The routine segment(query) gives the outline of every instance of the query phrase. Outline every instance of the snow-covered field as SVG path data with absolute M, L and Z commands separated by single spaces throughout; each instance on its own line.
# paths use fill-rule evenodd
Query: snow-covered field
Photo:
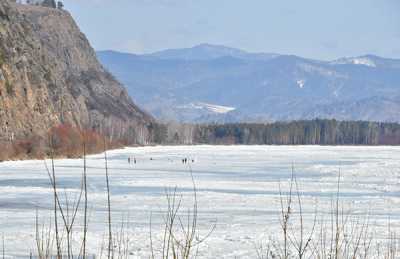
M 198 192 L 197 197 L 199 205 L 199 229 L 201 234 L 207 234 L 209 229 L 215 225 L 215 229 L 199 250 L 199 258 L 254 258 L 256 244 L 278 233 L 280 204 L 279 185 L 283 191 L 288 190 L 293 165 L 303 198 L 304 215 L 309 224 L 316 208 L 319 215 L 327 214 L 335 197 L 339 170 L 341 174 L 340 195 L 348 213 L 369 219 L 370 225 L 375 226 L 377 238 L 383 238 L 389 218 L 393 229 L 400 230 L 400 147 L 347 147 L 287 146 L 178 146 L 174 147 L 155 147 L 129 148 L 108 152 L 111 180 L 112 204 L 114 228 L 124 219 L 130 236 L 130 251 L 133 258 L 148 258 L 150 222 L 151 215 L 154 239 L 156 244 L 161 233 L 162 213 L 166 206 L 165 189 L 178 187 L 178 192 L 183 198 L 182 212 L 190 208 L 193 200 L 193 191 L 190 173 L 192 170 Z M 0 162 L 0 230 L 5 236 L 6 254 L 24 256 L 35 249 L 35 208 L 43 222 L 51 216 L 52 200 L 53 196 L 43 161 Z M 90 213 L 89 232 L 89 245 L 92 253 L 96 253 L 106 230 L 106 198 L 103 154 L 88 157 L 88 176 Z M 79 189 L 82 170 L 82 159 L 67 160 L 55 160 L 58 184 L 61 189 L 60 196 L 64 197 L 64 189 L 72 200 Z M 194 159 L 194 163 L 182 164 L 183 157 Z M 128 157 L 132 157 L 132 163 L 128 164 Z M 138 162 L 133 165 L 133 156 Z

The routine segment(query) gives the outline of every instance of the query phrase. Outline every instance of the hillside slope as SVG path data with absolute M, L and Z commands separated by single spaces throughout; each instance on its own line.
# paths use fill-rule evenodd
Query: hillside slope
M 136 102 L 160 119 L 173 119 L 192 122 L 240 122 L 291 120 L 321 118 L 334 118 L 342 120 L 367 120 L 393 122 L 400 122 L 400 60 L 388 59 L 370 55 L 352 58 L 344 58 L 333 61 L 320 61 L 288 55 L 249 53 L 220 46 L 201 45 L 188 49 L 169 50 L 148 55 L 134 55 L 109 51 L 99 52 L 98 55 L 103 64 L 119 79 L 126 85 L 130 94 L 134 97 Z M 225 109 L 214 109 L 214 107 L 225 107 Z
M 85 36 L 81 32 L 68 12 L 42 7 L 16 4 L 6 0 L 1 0 L 0 5 L 0 140 L 25 139 L 34 136 L 45 136 L 51 127 L 61 124 L 68 124 L 76 127 L 94 129 L 134 143 L 137 131 L 145 129 L 147 125 L 153 121 L 152 117 L 141 111 L 133 102 L 123 87 L 110 73 L 106 71 L 98 61 L 95 53 Z

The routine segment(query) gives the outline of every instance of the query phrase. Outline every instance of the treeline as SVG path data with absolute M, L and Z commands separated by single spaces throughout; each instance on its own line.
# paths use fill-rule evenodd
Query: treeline
M 80 157 L 83 153 L 83 146 L 88 154 L 101 152 L 105 149 L 136 145 L 140 146 L 157 144 L 162 145 L 184 145 L 205 144 L 218 145 L 222 144 L 229 145 L 400 145 L 400 124 L 394 123 L 384 123 L 357 121 L 316 120 L 306 121 L 280 122 L 266 124 L 249 123 L 219 124 L 203 124 L 199 125 L 172 123 L 165 124 L 151 123 L 147 125 L 139 125 L 135 128 L 126 129 L 129 133 L 129 139 L 122 139 L 115 137 L 108 137 L 113 135 L 91 129 L 79 129 L 70 125 L 59 125 L 51 128 L 46 136 L 34 136 L 26 138 L 0 138 L 0 160 L 35 158 L 48 157 L 52 154 L 58 157 Z
M 35 5 L 40 6 L 52 8 L 56 8 L 60 10 L 61 10 L 64 8 L 64 4 L 60 1 L 52 0 L 11 0 L 14 2 L 21 4 Z
M 278 122 L 267 124 L 248 123 L 191 125 L 187 124 L 172 124 L 158 125 L 156 130 L 152 130 L 155 142 L 162 144 L 224 144 L 263 145 L 400 145 L 400 124 L 394 123 L 384 123 L 360 121 L 348 121 L 326 120 L 315 119 L 317 120 L 308 120 L 288 122 Z

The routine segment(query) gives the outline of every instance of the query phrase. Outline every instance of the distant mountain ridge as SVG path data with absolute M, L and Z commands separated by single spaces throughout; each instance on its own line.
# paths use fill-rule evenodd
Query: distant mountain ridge
M 267 121 L 324 118 L 333 118 L 345 120 L 366 120 L 396 122 L 400 121 L 400 60 L 384 58 L 372 55 L 342 58 L 331 61 L 314 60 L 291 55 L 260 53 L 249 53 L 241 50 L 216 45 L 202 44 L 191 48 L 169 50 L 143 55 L 138 55 L 108 51 L 101 51 L 97 53 L 100 60 L 113 74 L 127 86 L 129 92 L 136 102 L 158 118 L 164 120 L 175 120 L 187 122 L 226 122 Z M 230 107 L 225 109 L 212 109 L 209 107 Z M 196 105 L 200 103 L 207 105 Z
M 225 57 L 230 57 L 244 59 L 268 59 L 279 55 L 278 54 L 264 53 L 251 53 L 238 49 L 227 47 L 221 45 L 201 44 L 191 48 L 179 49 L 172 49 L 161 51 L 146 55 L 147 56 L 163 59 L 168 59 L 191 60 L 208 60 L 220 58 Z

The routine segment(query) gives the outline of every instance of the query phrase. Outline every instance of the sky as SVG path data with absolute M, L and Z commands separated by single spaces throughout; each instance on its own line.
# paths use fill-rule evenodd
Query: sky
M 314 59 L 331 60 L 339 58 L 372 54 L 390 58 L 400 58 L 400 0 L 64 0 L 65 6 L 71 13 L 96 50 L 114 50 L 139 54 L 153 52 L 166 49 L 191 47 L 203 43 L 222 45 L 238 48 L 251 52 L 260 52 L 286 54 L 291 54 Z

